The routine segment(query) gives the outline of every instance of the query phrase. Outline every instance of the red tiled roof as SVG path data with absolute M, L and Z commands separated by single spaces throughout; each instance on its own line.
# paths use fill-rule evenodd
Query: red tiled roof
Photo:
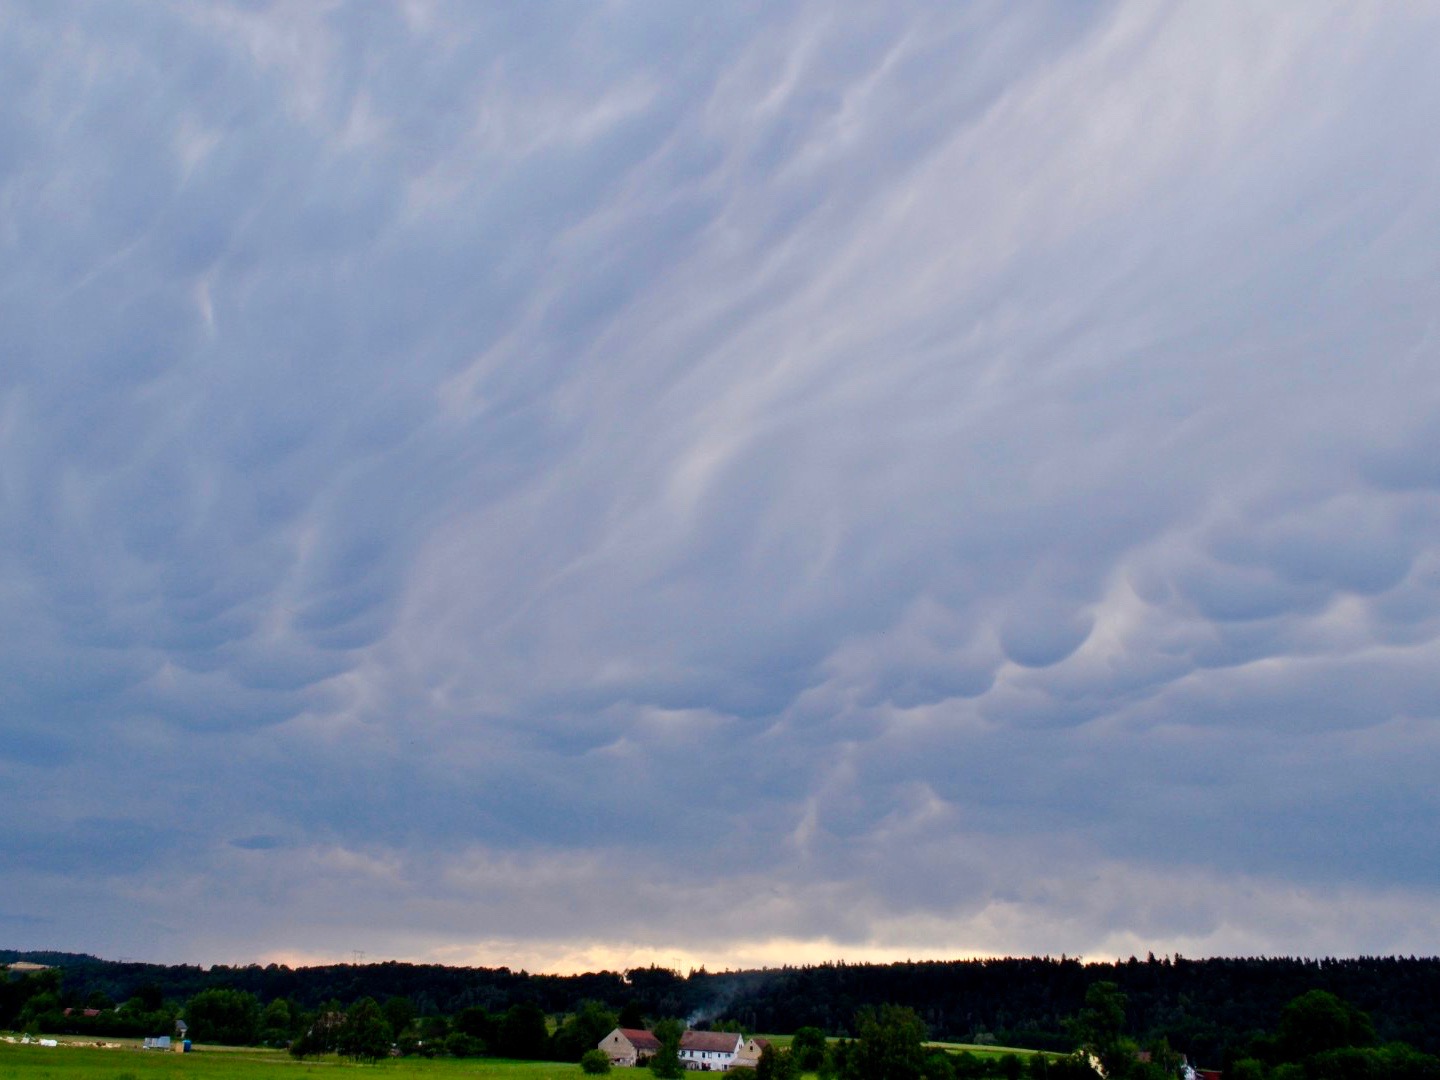
M 634 1047 L 638 1050 L 654 1051 L 659 1050 L 661 1045 L 659 1041 L 650 1031 L 641 1029 L 628 1029 L 620 1028 L 620 1033 L 631 1042 Z
M 736 1052 L 742 1040 L 739 1035 L 734 1033 L 699 1031 L 685 1031 L 681 1038 L 680 1049 L 684 1050 L 718 1052 Z

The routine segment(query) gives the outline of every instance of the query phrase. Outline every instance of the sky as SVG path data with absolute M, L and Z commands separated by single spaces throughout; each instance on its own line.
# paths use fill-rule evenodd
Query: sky
M 1440 102 L 1440 8 L 1424 3 L 542 3 L 0 0 L 0 945 L 164 962 L 413 960 L 559 971 L 1021 955 L 1433 955 L 1440 930 Z

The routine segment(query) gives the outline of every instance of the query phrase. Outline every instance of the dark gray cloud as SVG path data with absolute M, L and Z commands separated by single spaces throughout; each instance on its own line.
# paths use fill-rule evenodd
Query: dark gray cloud
M 1440 244 L 1434 19 L 1422 12 L 1106 4 L 1049 12 L 911 5 L 881 13 L 771 4 L 714 11 L 554 4 L 507 14 L 447 3 L 296 9 L 221 1 L 181 5 L 10 5 L 0 21 L 0 775 L 15 809 L 0 822 L 5 926 L 15 943 L 182 960 L 381 953 L 541 965 L 1054 951 L 1423 952 L 1435 938 L 1440 891 L 1426 843 L 1439 761 L 1440 491 L 1435 325 Z

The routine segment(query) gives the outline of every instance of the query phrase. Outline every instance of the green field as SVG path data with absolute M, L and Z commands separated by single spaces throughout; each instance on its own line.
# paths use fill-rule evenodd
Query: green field
M 973 1044 L 949 1042 L 926 1042 L 926 1046 L 941 1048 L 954 1053 L 967 1052 L 981 1058 L 996 1058 L 1011 1054 L 1023 1057 L 1040 1052 L 1032 1049 L 1000 1046 L 985 1044 Z M 1061 1056 L 1051 1053 L 1049 1057 Z
M 111 1040 L 124 1045 L 105 1049 L 71 1037 L 56 1048 L 0 1043 L 0 1078 L 7 1080 L 246 1080 L 293 1080 L 373 1076 L 394 1080 L 554 1080 L 580 1080 L 584 1076 L 576 1064 L 489 1059 L 413 1058 L 387 1060 L 373 1065 L 362 1065 L 334 1057 L 297 1061 L 283 1051 L 202 1046 L 189 1054 L 140 1050 L 135 1040 Z M 950 1043 L 932 1043 L 952 1051 L 967 1050 L 981 1057 L 996 1057 L 1006 1053 L 1031 1054 L 1029 1050 Z M 647 1080 L 648 1070 L 617 1069 L 611 1073 L 612 1080 Z M 777 1045 L 789 1044 L 790 1036 L 769 1036 Z
M 1036 1050 L 992 1045 L 933 1041 L 924 1043 L 926 1046 L 944 1049 L 953 1053 L 968 1052 L 982 1059 L 997 1058 L 1011 1053 L 1022 1057 L 1038 1053 Z M 759 1035 L 780 1048 L 788 1048 L 793 1040 L 793 1035 Z M 840 1040 L 832 1036 L 827 1039 L 832 1043 Z M 1059 1055 L 1052 1054 L 1048 1056 L 1054 1057 Z
M 563 1080 L 581 1080 L 579 1065 L 541 1062 L 515 1062 L 492 1059 L 414 1058 L 386 1060 L 375 1065 L 360 1065 L 332 1057 L 297 1062 L 283 1051 L 201 1048 L 189 1054 L 145 1051 L 129 1046 L 104 1050 L 91 1045 L 63 1045 L 54 1048 L 0 1043 L 0 1076 L 8 1080 L 247 1080 L 300 1080 L 345 1077 L 383 1076 L 388 1080 Z M 629 1076 L 629 1070 L 617 1070 L 612 1077 Z M 648 1077 L 648 1072 L 636 1071 L 635 1076 Z

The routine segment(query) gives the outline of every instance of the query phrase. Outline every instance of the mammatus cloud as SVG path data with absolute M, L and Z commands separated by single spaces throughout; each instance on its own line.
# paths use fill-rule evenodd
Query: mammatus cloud
M 704 13 L 544 6 L 506 17 L 439 2 L 364 11 L 219 3 L 89 9 L 17 4 L 0 17 L 0 695 L 4 928 L 16 944 L 180 960 L 392 954 L 544 968 L 1051 952 L 1422 952 L 1434 946 L 1439 887 L 1425 825 L 1435 819 L 1440 585 L 1436 290 L 1435 20 L 1420 12 L 1114 4 L 1042 16 L 987 7 L 850 14 L 803 4 Z

